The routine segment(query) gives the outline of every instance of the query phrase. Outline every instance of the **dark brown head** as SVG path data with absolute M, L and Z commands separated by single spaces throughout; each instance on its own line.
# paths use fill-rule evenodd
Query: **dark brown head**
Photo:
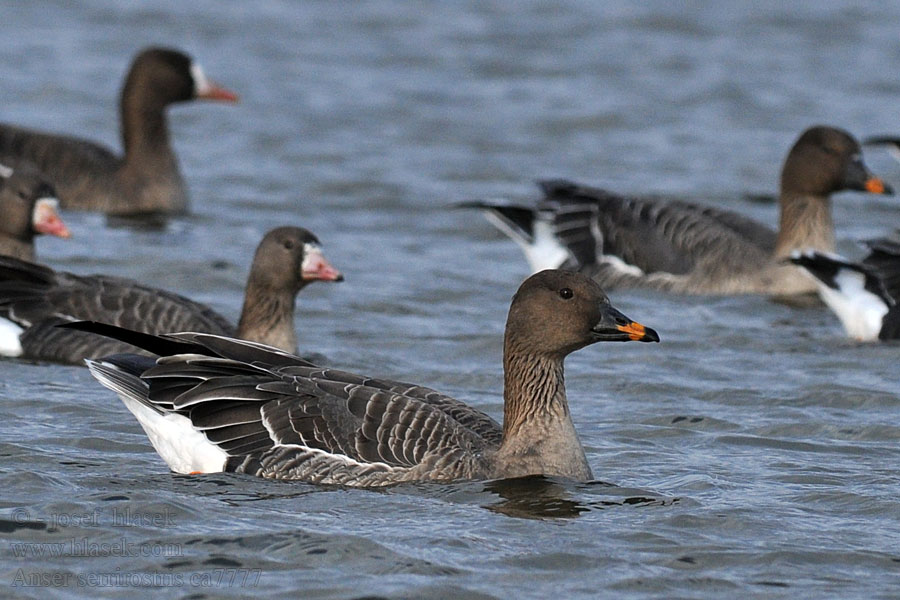
M 844 190 L 854 190 L 880 194 L 893 194 L 892 189 L 871 173 L 863 162 L 860 145 L 854 137 L 844 130 L 825 126 L 814 126 L 803 132 L 786 157 L 781 176 L 781 193 L 787 193 L 826 197 L 832 193 Z
M 57 201 L 54 189 L 38 170 L 23 165 L 14 170 L 0 164 L 0 235 L 28 242 L 37 234 L 46 234 L 69 238 L 71 234 L 57 213 Z
M 206 77 L 201 67 L 185 54 L 177 50 L 165 48 L 147 48 L 140 52 L 134 59 L 126 79 L 123 95 L 135 94 L 160 106 L 196 99 L 206 99 L 233 102 L 237 101 L 237 96 L 232 92 L 215 84 Z
M 313 281 L 342 281 L 344 276 L 325 259 L 319 241 L 314 234 L 305 229 L 296 227 L 279 227 L 268 232 L 257 248 L 251 268 L 249 283 L 262 288 L 277 291 L 289 291 L 295 295 L 302 287 Z
M 633 321 L 614 308 L 601 288 L 592 280 L 578 273 L 559 270 L 546 270 L 533 275 L 523 282 L 513 299 L 510 308 L 506 328 L 506 347 L 515 346 L 518 350 L 536 354 L 543 354 L 561 358 L 574 351 L 596 342 L 607 341 L 660 341 L 655 331 Z

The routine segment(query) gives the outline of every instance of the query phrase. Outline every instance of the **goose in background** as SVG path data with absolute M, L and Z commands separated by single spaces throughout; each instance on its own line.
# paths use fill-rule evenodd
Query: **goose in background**
M 799 251 L 792 254 L 790 261 L 808 271 L 816 280 L 822 300 L 839 318 L 848 336 L 860 341 L 892 340 L 900 338 L 900 242 L 884 238 L 865 242 L 871 252 L 862 262 L 854 262 L 833 254 L 814 251 Z
M 518 289 L 510 305 L 504 338 L 504 425 L 466 404 L 428 388 L 319 367 L 297 357 L 258 344 L 206 334 L 182 333 L 159 337 L 119 330 L 98 323 L 75 323 L 70 326 L 118 337 L 157 355 L 157 359 L 125 354 L 87 362 L 93 376 L 118 394 L 143 427 L 156 450 L 174 472 L 187 474 L 230 471 L 270 478 L 356 486 L 379 486 L 407 481 L 511 478 L 539 474 L 585 481 L 593 477 L 570 416 L 563 375 L 563 361 L 568 354 L 593 343 L 605 341 L 659 341 L 657 333 L 634 322 L 615 309 L 597 284 L 576 272 L 545 271 L 529 277 Z
M 57 327 L 61 323 L 85 320 L 96 320 L 144 332 L 199 331 L 253 340 L 293 352 L 297 351 L 297 335 L 294 321 L 295 299 L 298 292 L 312 281 L 341 281 L 344 277 L 324 257 L 318 239 L 307 230 L 295 227 L 281 227 L 268 232 L 257 248 L 248 278 L 240 320 L 237 327 L 207 306 L 173 293 L 143 285 L 129 279 L 102 275 L 80 276 L 8 257 L 0 257 L 0 356 L 82 365 L 84 359 L 122 352 L 138 352 L 135 347 L 91 334 Z
M 181 51 L 165 48 L 147 48 L 135 57 L 126 78 L 120 99 L 120 124 L 124 153 L 121 157 L 105 147 L 81 138 L 31 130 L 0 123 L 0 162 L 16 168 L 26 162 L 35 165 L 57 190 L 62 208 L 72 210 L 95 210 L 117 215 L 132 215 L 187 212 L 187 193 L 170 140 L 166 109 L 170 104 L 200 99 L 235 102 L 238 96 L 208 80 L 201 67 Z
M 32 262 L 35 258 L 34 241 L 35 236 L 43 234 L 67 238 L 72 234 L 59 216 L 57 210 L 58 203 L 53 188 L 35 168 L 25 166 L 14 170 L 4 165 L 0 165 L 0 254 Z
M 551 267 L 577 269 L 593 278 L 605 288 L 642 287 L 686 294 L 764 294 L 786 296 L 814 293 L 817 285 L 801 270 L 783 261 L 794 250 L 807 248 L 831 252 L 835 244 L 830 195 L 841 190 L 854 190 L 877 194 L 892 194 L 891 188 L 871 173 L 862 161 L 860 145 L 847 131 L 819 125 L 804 131 L 788 153 L 781 174 L 779 231 L 734 212 L 685 202 L 625 197 L 560 179 L 539 182 L 543 195 L 536 208 L 481 202 L 465 203 L 484 210 L 491 221 L 523 248 L 533 270 Z

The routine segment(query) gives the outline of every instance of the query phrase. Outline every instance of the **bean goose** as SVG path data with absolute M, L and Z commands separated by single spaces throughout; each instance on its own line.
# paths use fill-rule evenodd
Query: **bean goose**
M 173 293 L 145 286 L 128 279 L 101 275 L 81 276 L 6 257 L 0 257 L 0 355 L 81 365 L 85 358 L 103 356 L 110 353 L 138 351 L 133 346 L 77 331 L 56 327 L 59 323 L 83 320 L 98 320 L 149 333 L 176 331 L 201 331 L 253 340 L 294 352 L 298 348 L 294 320 L 295 297 L 301 288 L 315 280 L 340 281 L 343 277 L 324 257 L 316 237 L 306 229 L 283 227 L 270 231 L 259 244 L 249 274 L 241 316 L 237 328 L 209 307 Z
M 52 188 L 36 169 L 25 167 L 12 169 L 0 164 L 0 255 L 10 256 L 26 260 L 34 260 L 34 237 L 42 233 L 66 238 L 70 236 L 70 232 L 57 213 L 57 201 Z
M 123 338 L 158 355 L 157 360 L 128 354 L 87 361 L 90 369 L 100 383 L 116 392 L 144 428 L 156 450 L 172 470 L 179 473 L 240 472 L 268 478 L 360 486 L 377 486 L 406 481 L 506 478 L 540 474 L 586 480 L 593 477 L 571 419 L 564 387 L 563 362 L 567 354 L 599 341 L 659 341 L 658 335 L 615 310 L 598 285 L 582 275 L 560 271 L 543 271 L 526 280 L 514 296 L 509 311 L 504 342 L 504 425 L 453 398 L 424 387 L 318 367 L 297 357 L 258 344 L 206 334 L 182 333 L 159 337 L 123 332 L 95 322 L 69 325 Z
M 206 78 L 201 67 L 180 51 L 161 48 L 147 48 L 135 57 L 125 81 L 120 100 L 121 131 L 124 153 L 121 157 L 104 147 L 85 139 L 30 130 L 0 123 L 0 161 L 15 167 L 27 162 L 35 164 L 53 184 L 64 209 L 94 210 L 123 215 L 184 212 L 187 208 L 187 194 L 175 155 L 170 143 L 166 109 L 170 104 L 198 99 L 236 101 L 237 97 L 231 92 L 214 84 Z
M 861 341 L 889 340 L 900 339 L 900 242 L 884 239 L 867 241 L 871 253 L 861 262 L 852 262 L 833 254 L 814 251 L 795 252 L 790 259 L 793 263 L 802 267 L 816 278 L 821 298 L 838 317 L 849 336 Z
M 592 277 L 605 287 L 645 287 L 679 293 L 728 294 L 760 293 L 782 296 L 815 293 L 815 282 L 799 269 L 782 261 L 795 249 L 809 248 L 833 252 L 834 238 L 830 194 L 843 190 L 856 190 L 879 194 L 892 194 L 892 190 L 868 171 L 861 158 L 859 143 L 847 131 L 821 126 L 805 130 L 788 153 L 782 170 L 780 197 L 780 224 L 778 232 L 737 213 L 691 203 L 625 197 L 562 180 L 540 182 L 544 196 L 536 209 L 504 206 L 483 202 L 469 204 L 485 209 L 491 220 L 523 247 L 534 271 L 554 265 L 577 269 Z

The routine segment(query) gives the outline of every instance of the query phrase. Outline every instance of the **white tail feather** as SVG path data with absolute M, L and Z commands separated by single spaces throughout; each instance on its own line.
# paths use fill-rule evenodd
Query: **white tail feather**
M 117 366 L 108 362 L 87 360 L 87 364 L 92 374 L 101 384 L 117 393 L 125 405 L 142 426 L 153 446 L 172 471 L 183 474 L 221 472 L 224 468 L 228 455 L 220 448 L 208 440 L 204 434 L 193 427 L 189 418 L 173 412 L 162 412 L 151 407 L 145 398 L 138 397 L 136 390 L 141 386 L 130 384 L 124 384 L 116 379 L 135 377 L 124 372 Z

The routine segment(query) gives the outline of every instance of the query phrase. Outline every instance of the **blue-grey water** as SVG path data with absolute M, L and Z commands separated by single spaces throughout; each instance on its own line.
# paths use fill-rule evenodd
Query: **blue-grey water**
M 745 201 L 745 194 L 775 193 L 782 158 L 802 128 L 818 123 L 836 124 L 860 136 L 900 132 L 900 4 L 875 0 L 763 1 L 349 2 L 1 1 L 0 9 L 0 120 L 86 136 L 118 147 L 116 96 L 129 59 L 144 44 L 167 44 L 191 51 L 212 78 L 242 94 L 239 105 L 192 104 L 170 110 L 173 137 L 192 196 L 192 216 L 173 220 L 163 230 L 108 227 L 102 215 L 65 213 L 73 239 L 39 239 L 38 256 L 56 269 L 123 275 L 191 296 L 236 319 L 251 253 L 266 229 L 289 223 L 316 231 L 331 261 L 347 274 L 340 285 L 315 285 L 301 293 L 297 321 L 302 347 L 345 369 L 419 382 L 452 394 L 501 417 L 501 336 L 509 299 L 528 270 L 519 250 L 477 214 L 447 208 L 459 200 L 501 196 L 529 200 L 535 178 L 565 176 L 625 193 L 670 194 L 724 206 L 775 224 L 775 205 Z M 335 489 L 222 474 L 193 477 L 171 475 L 122 403 L 80 368 L 0 361 L 0 576 L 6 595 L 35 598 L 126 597 L 393 598 L 900 598 L 900 380 L 897 345 L 852 344 L 826 309 L 793 309 L 758 298 L 679 298 L 627 290 L 611 296 L 624 313 L 660 331 L 662 344 L 599 345 L 582 350 L 566 362 L 570 404 L 597 481 L 582 485 L 560 480 L 401 486 L 381 491 Z M 834 203 L 840 248 L 859 256 L 855 240 L 887 233 L 900 224 L 897 198 L 844 193 Z M 900 168 L 882 149 L 866 149 L 868 166 L 898 187 Z

